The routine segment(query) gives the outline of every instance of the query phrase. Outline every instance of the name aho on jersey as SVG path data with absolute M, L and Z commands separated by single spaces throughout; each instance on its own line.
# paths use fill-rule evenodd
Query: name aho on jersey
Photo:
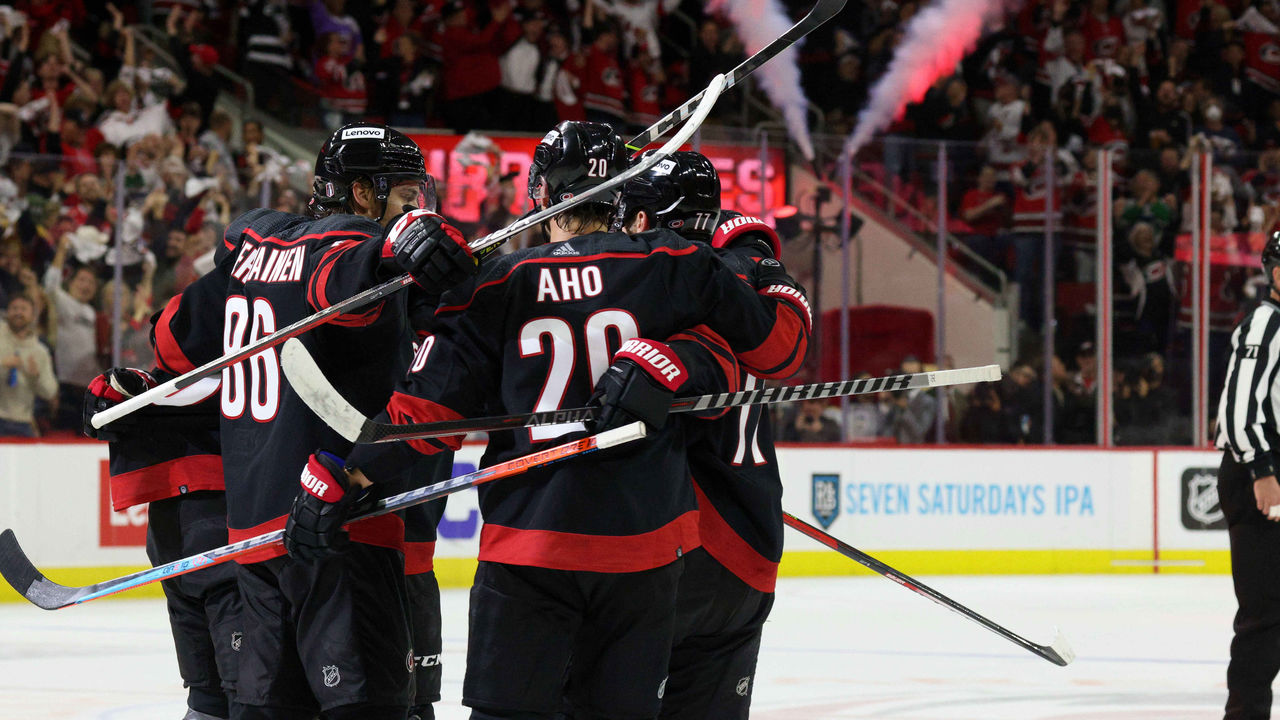
M 304 267 L 306 247 L 302 246 L 282 249 L 265 245 L 259 245 L 246 241 L 242 245 L 231 275 L 243 285 L 253 281 L 267 283 L 300 281 Z
M 603 289 L 602 275 L 599 267 L 592 265 L 582 267 L 540 268 L 536 302 L 552 302 L 575 301 L 599 295 Z

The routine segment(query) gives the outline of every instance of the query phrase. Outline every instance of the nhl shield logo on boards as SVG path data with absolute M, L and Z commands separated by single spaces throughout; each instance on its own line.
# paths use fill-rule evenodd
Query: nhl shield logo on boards
M 1217 469 L 1205 467 L 1186 468 L 1182 474 L 1181 485 L 1182 504 L 1181 513 L 1182 525 L 1189 530 L 1221 530 L 1226 529 L 1225 515 L 1220 506 L 1217 485 Z
M 331 688 L 337 686 L 340 682 L 340 674 L 337 665 L 328 665 L 322 667 L 323 682 L 325 686 Z
M 839 474 L 813 474 L 812 479 L 812 509 L 813 515 L 824 529 L 829 529 L 839 513 Z

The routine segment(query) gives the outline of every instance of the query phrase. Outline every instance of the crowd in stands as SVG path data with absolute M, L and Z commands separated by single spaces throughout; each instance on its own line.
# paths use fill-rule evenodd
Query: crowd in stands
M 81 398 L 87 382 L 113 363 L 150 368 L 150 316 L 212 265 L 213 250 L 226 224 L 244 208 L 273 203 L 298 210 L 297 197 L 279 181 L 288 159 L 264 144 L 261 124 L 250 119 L 239 125 L 214 103 L 221 85 L 214 71 L 220 53 L 209 41 L 202 14 L 175 3 L 155 31 L 166 43 L 146 42 L 127 14 L 137 9 L 105 4 L 40 0 L 0 8 L 0 297 L 6 320 L 0 326 L 0 435 L 28 436 L 78 427 Z M 157 61 L 159 52 L 172 56 L 176 68 Z
M 744 48 L 727 22 L 695 0 L 382 0 L 362 4 L 343 0 L 160 0 L 143 6 L 88 0 L 19 0 L 0 9 L 0 308 L 17 303 L 0 331 L 0 419 L 39 431 L 75 426 L 80 387 L 109 362 L 148 366 L 147 318 L 210 266 L 213 247 L 228 218 L 254 205 L 300 210 L 299 195 L 282 176 L 290 160 L 264 142 L 260 123 L 235 120 L 214 102 L 229 85 L 217 68 L 230 68 L 250 81 L 258 112 L 299 126 L 327 129 L 353 119 L 381 120 L 397 126 L 542 133 L 559 119 L 590 119 L 643 127 L 742 59 Z M 861 193 L 891 192 L 927 215 L 939 196 L 930 147 L 949 142 L 948 229 L 1023 288 L 1017 314 L 1030 337 L 1042 329 L 1045 228 L 1052 228 L 1061 373 L 1053 372 L 1055 442 L 1091 442 L 1097 392 L 1088 369 L 1093 310 L 1063 300 L 1096 279 L 1097 149 L 1112 150 L 1115 267 L 1117 441 L 1147 442 L 1141 418 L 1186 416 L 1185 384 L 1187 272 L 1175 258 L 1179 236 L 1189 232 L 1192 156 L 1213 152 L 1211 223 L 1215 235 L 1269 231 L 1277 224 L 1280 171 L 1280 0 L 1027 0 L 858 160 Z M 829 135 L 847 134 L 923 1 L 855 2 L 805 43 L 799 55 L 803 84 Z M 970 442 L 1036 442 L 1041 436 L 1043 363 L 1029 350 L 1004 382 L 955 396 L 944 421 L 947 439 Z M 929 441 L 938 409 L 931 393 L 859 401 L 849 421 L 817 405 L 791 411 L 783 424 L 799 435 Z M 1215 268 L 1214 347 L 1221 345 L 1243 305 L 1251 268 Z M 741 125 L 740 107 L 721 103 L 721 120 Z M 1186 433 L 1175 422 L 1158 437 L 1174 441 Z M 13 412 L 3 394 L 20 390 L 24 398 Z M 496 225 L 511 213 L 502 203 L 492 203 Z M 812 2 L 784 2 L 795 17 Z M 31 349 L 34 336 L 51 360 Z

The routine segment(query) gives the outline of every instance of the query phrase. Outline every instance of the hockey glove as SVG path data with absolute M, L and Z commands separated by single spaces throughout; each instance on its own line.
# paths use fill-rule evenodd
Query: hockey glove
M 590 430 L 595 434 L 640 420 L 651 429 L 660 429 L 664 426 L 674 394 L 688 378 L 688 373 L 680 359 L 670 346 L 660 342 L 638 338 L 627 341 L 613 358 L 613 363 L 603 374 L 597 383 L 588 404 L 601 408 Z
M 302 472 L 300 481 L 302 488 L 294 500 L 285 528 L 284 546 L 291 557 L 306 562 L 313 562 L 344 549 L 349 545 L 348 534 L 342 527 L 349 517 L 352 507 L 362 496 L 362 488 L 351 487 L 341 458 L 322 450 L 310 455 Z
M 478 261 L 473 255 L 460 231 L 448 224 L 442 216 L 428 210 L 416 209 L 405 213 L 392 224 L 385 241 L 390 254 L 399 269 L 410 274 L 418 285 L 433 294 L 440 294 L 459 284 L 478 271 Z
M 139 416 L 135 414 L 123 417 L 102 428 L 95 428 L 90 421 L 94 415 L 156 386 L 158 382 L 147 372 L 133 368 L 111 368 L 93 379 L 87 387 L 82 407 L 82 431 L 87 437 L 110 442 L 119 440 L 122 435 L 137 429 Z
M 748 249 L 759 257 L 780 258 L 781 252 L 781 243 L 775 230 L 761 219 L 732 211 L 722 211 L 719 224 L 712 237 L 712 246 L 718 250 L 735 249 Z

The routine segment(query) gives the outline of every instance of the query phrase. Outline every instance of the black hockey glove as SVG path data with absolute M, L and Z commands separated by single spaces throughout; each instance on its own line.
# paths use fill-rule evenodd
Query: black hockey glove
M 310 456 L 302 472 L 300 481 L 302 488 L 294 500 L 285 529 L 284 544 L 289 555 L 301 561 L 312 562 L 345 549 L 349 544 L 348 534 L 342 527 L 350 515 L 352 508 L 364 495 L 362 488 L 350 486 L 342 459 L 328 452 L 319 450 Z
M 661 342 L 637 338 L 627 341 L 613 358 L 613 363 L 603 374 L 597 383 L 588 404 L 601 408 L 590 428 L 591 432 L 596 433 L 622 426 L 638 420 L 643 422 L 651 429 L 660 429 L 664 426 L 674 394 L 688 378 L 687 370 L 671 347 Z
M 87 387 L 82 407 L 82 431 L 87 437 L 110 442 L 119 440 L 121 436 L 137 429 L 138 425 L 137 415 L 125 416 L 100 429 L 93 426 L 90 420 L 94 415 L 156 386 L 158 382 L 147 372 L 133 368 L 111 368 L 93 379 Z
M 416 209 L 405 213 L 392 224 L 385 241 L 396 266 L 402 271 L 410 274 L 418 285 L 433 294 L 440 294 L 461 283 L 478 272 L 478 261 L 473 255 L 460 231 L 448 224 L 442 216 L 428 210 Z

